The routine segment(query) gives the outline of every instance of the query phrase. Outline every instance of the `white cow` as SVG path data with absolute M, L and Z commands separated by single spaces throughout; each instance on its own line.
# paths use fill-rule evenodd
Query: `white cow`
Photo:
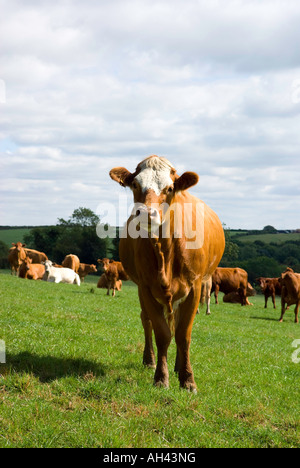
M 46 260 L 48 261 L 44 262 L 45 268 L 45 275 L 44 277 L 45 281 L 59 283 L 78 284 L 76 285 L 80 286 L 80 280 L 79 275 L 69 268 L 60 268 L 54 267 L 52 262 L 50 260 Z

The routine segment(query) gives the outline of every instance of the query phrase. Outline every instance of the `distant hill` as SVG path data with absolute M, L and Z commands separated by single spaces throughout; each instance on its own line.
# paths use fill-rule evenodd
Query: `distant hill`
M 290 241 L 300 241 L 300 233 L 296 232 L 288 232 L 284 233 L 280 232 L 272 234 L 266 233 L 255 234 L 251 234 L 250 230 L 248 234 L 244 231 L 241 234 L 234 231 L 231 234 L 231 241 L 250 242 L 261 241 L 265 243 L 275 243 L 279 244 L 284 243 Z

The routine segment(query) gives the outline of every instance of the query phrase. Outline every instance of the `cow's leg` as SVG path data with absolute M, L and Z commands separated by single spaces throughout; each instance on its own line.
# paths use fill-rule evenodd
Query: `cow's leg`
M 300 304 L 300 300 L 299 300 L 296 305 L 295 310 L 295 323 L 299 323 L 298 316 Z
M 276 309 L 275 294 L 275 292 L 273 292 L 272 295 L 272 300 L 274 309 Z
M 150 318 L 154 331 L 157 348 L 157 364 L 154 379 L 155 386 L 160 386 L 169 387 L 169 376 L 167 362 L 167 353 L 171 340 L 171 332 L 164 316 L 164 307 L 155 300 L 148 288 L 139 289 L 139 295 L 141 303 L 143 309 L 145 310 L 145 315 Z M 149 334 L 149 327 L 148 332 Z
M 154 368 L 156 367 L 155 360 L 155 356 L 153 347 L 152 332 L 152 325 L 151 321 L 147 316 L 144 310 L 142 310 L 141 313 L 141 319 L 144 331 L 145 339 L 145 344 L 143 356 L 143 364 L 148 367 L 150 368 Z
M 210 289 L 208 288 L 206 292 L 206 304 L 207 306 L 206 315 L 210 315 L 211 314 L 210 307 L 211 298 L 210 293 Z
M 194 379 L 192 368 L 190 362 L 189 347 L 190 349 L 191 336 L 193 323 L 200 297 L 201 291 L 201 283 L 195 290 L 193 288 L 184 303 L 180 304 L 178 311 L 176 312 L 177 316 L 176 325 L 175 338 L 177 346 L 177 352 L 175 369 L 178 373 L 179 380 L 181 388 L 185 388 L 195 393 L 197 392 L 197 388 Z
M 279 320 L 281 322 L 283 321 L 283 317 L 285 313 L 286 308 L 285 307 L 285 301 L 283 297 L 282 296 L 281 303 L 281 316 Z
M 241 301 L 241 305 L 244 306 L 248 305 L 247 304 L 247 288 L 246 288 L 242 286 L 243 287 L 240 287 L 238 291 L 240 296 Z
M 267 308 L 268 298 L 269 297 L 267 293 L 265 295 L 265 310 Z
M 219 304 L 218 300 L 218 296 L 219 290 L 220 289 L 218 284 L 217 286 L 216 284 L 215 289 L 215 293 L 214 291 L 215 299 L 215 304 Z

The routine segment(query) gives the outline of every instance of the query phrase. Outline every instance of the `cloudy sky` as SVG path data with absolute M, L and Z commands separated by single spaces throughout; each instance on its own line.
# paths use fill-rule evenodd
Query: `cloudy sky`
M 86 0 L 0 0 L 0 225 L 34 225 L 55 224 L 59 217 L 68 218 L 76 207 L 84 206 L 100 213 L 104 206 L 130 190 L 121 188 L 109 178 L 108 173 L 113 166 L 124 166 L 131 170 L 146 156 L 156 154 L 168 158 L 180 173 L 190 169 L 200 174 L 200 180 L 193 192 L 212 207 L 227 226 L 233 228 L 262 228 L 269 223 L 279 229 L 300 228 L 300 2 L 296 0 Z

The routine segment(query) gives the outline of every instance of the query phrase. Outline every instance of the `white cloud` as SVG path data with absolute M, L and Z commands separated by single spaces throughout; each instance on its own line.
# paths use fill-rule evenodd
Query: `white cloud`
M 6 103 L 0 102 L 1 224 L 53 224 L 58 217 L 68 217 L 77 206 L 87 206 L 94 209 L 103 201 L 111 201 L 113 195 L 123 192 L 108 177 L 111 166 L 123 165 L 132 171 L 140 160 L 151 153 L 168 157 L 179 171 L 194 170 L 201 176 L 195 192 L 216 210 L 223 222 L 232 227 L 258 228 L 273 223 L 279 228 L 299 228 L 299 200 L 298 196 L 300 104 L 298 98 L 300 71 L 299 31 L 300 4 L 296 1 L 227 0 L 225 9 L 221 0 L 185 2 L 160 0 L 68 1 L 2 0 L 1 35 L 0 79 L 6 89 Z

